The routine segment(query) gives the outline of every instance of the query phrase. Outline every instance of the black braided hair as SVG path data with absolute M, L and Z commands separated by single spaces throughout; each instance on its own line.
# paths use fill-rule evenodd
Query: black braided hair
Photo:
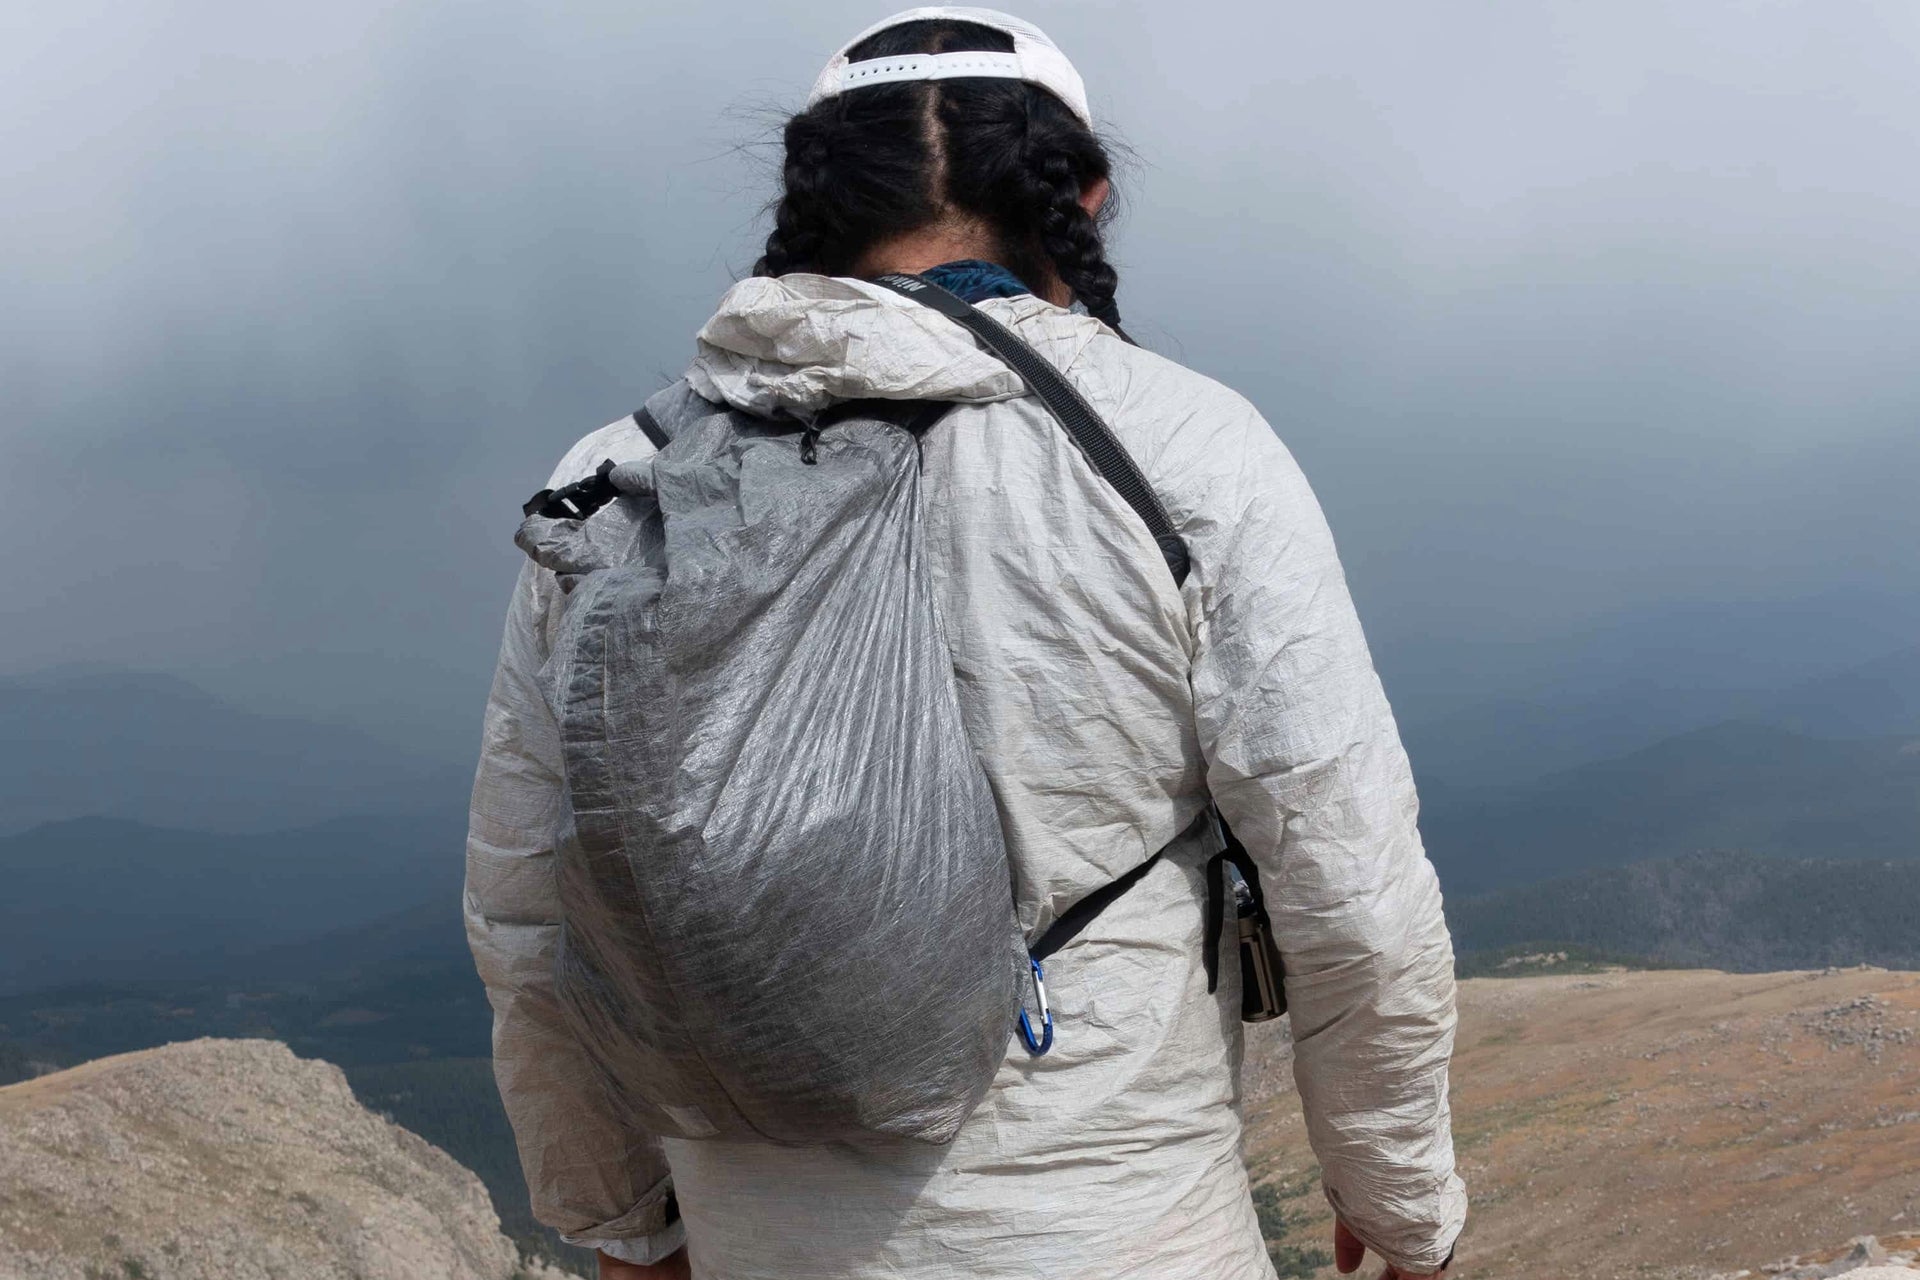
M 959 218 L 980 222 L 997 237 L 997 259 L 1038 294 L 1058 279 L 1090 313 L 1118 330 L 1117 274 L 1106 260 L 1100 222 L 1078 203 L 1083 192 L 1112 173 L 1103 143 L 1057 98 L 1041 87 L 1008 79 L 957 78 L 864 86 L 829 98 L 788 120 L 784 134 L 783 191 L 756 275 L 781 275 L 795 270 L 850 275 L 870 248 L 886 239 Z M 1012 51 L 1012 38 L 991 28 L 960 21 L 930 20 L 889 27 L 849 51 L 853 61 L 919 52 Z

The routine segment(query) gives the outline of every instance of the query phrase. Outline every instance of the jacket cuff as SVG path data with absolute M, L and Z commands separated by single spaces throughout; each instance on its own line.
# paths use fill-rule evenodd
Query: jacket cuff
M 643 1264 L 659 1261 L 685 1244 L 685 1234 L 671 1180 L 670 1176 L 660 1180 L 625 1213 L 619 1217 L 577 1233 L 562 1233 L 562 1239 L 572 1245 L 601 1251 L 621 1261 Z
M 616 1260 L 637 1265 L 647 1265 L 660 1262 L 685 1246 L 686 1239 L 684 1223 L 676 1218 L 664 1230 L 650 1235 L 616 1238 L 562 1235 L 562 1239 L 568 1244 L 598 1251 Z

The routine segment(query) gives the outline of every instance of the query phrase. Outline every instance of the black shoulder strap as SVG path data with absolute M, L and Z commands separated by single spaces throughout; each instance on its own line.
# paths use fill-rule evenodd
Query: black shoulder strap
M 631 415 L 633 422 L 658 450 L 664 450 L 670 444 L 670 437 L 646 407 L 642 406 Z
M 1053 365 L 1011 331 L 949 291 L 921 277 L 901 272 L 878 276 L 873 281 L 956 320 L 1019 375 L 1072 438 L 1094 468 L 1142 519 L 1178 584 L 1184 583 L 1190 566 L 1189 552 L 1163 505 L 1128 452 L 1108 426 Z
M 1086 895 L 1062 913 L 1029 950 L 1035 961 L 1044 961 L 1087 928 L 1104 910 L 1138 883 L 1161 860 L 1161 852 L 1156 854 L 1116 879 Z

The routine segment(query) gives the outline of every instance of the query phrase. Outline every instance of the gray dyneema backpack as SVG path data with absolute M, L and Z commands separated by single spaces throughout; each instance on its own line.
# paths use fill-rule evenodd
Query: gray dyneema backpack
M 563 933 L 555 976 L 568 1023 L 629 1120 L 656 1134 L 819 1143 L 870 1133 L 947 1142 L 985 1094 L 1016 1031 L 1035 1054 L 1053 1041 L 1038 962 L 1140 877 L 1144 867 L 1082 900 L 1029 954 L 1017 926 L 998 811 L 961 721 L 947 643 L 933 597 L 921 529 L 918 437 L 949 405 L 868 401 L 839 406 L 802 431 L 704 401 L 681 382 L 652 398 L 635 418 L 659 452 L 531 500 L 517 540 L 568 592 L 547 675 L 563 747 L 567 825 L 557 850 Z M 1044 398 L 1095 465 L 1143 515 L 1177 576 L 1185 575 L 1185 548 L 1118 442 L 1075 395 L 1082 423 L 1063 415 L 1060 376 L 995 322 L 915 276 L 883 282 L 966 322 Z M 1021 1006 L 1030 983 L 1038 996 L 1039 1028 Z

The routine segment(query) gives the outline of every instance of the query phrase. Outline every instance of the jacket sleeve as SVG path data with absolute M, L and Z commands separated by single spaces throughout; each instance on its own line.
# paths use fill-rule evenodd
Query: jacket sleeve
M 1319 506 L 1290 454 L 1255 411 L 1237 398 L 1233 411 L 1185 427 L 1172 447 L 1181 457 L 1175 500 L 1194 558 L 1186 593 L 1196 626 L 1192 681 L 1197 725 L 1211 792 L 1223 816 L 1258 861 L 1286 971 L 1298 1087 L 1327 1197 L 1351 1230 L 1391 1264 L 1423 1274 L 1443 1264 L 1465 1220 L 1466 1194 L 1453 1162 L 1447 1077 L 1455 1026 L 1453 956 L 1436 877 L 1417 834 L 1417 803 L 1412 776 Z
M 467 936 L 494 1013 L 493 1045 L 496 1080 L 516 1138 L 535 1216 L 573 1242 L 637 1262 L 657 1260 L 680 1246 L 684 1233 L 674 1213 L 668 1170 L 655 1137 L 626 1128 L 614 1118 L 589 1063 L 563 1023 L 552 978 L 560 920 L 553 849 L 561 806 L 560 743 L 556 724 L 538 685 L 560 593 L 554 575 L 529 563 L 523 567 L 510 607 L 498 666 L 485 716 L 482 751 L 471 803 L 464 907 Z

